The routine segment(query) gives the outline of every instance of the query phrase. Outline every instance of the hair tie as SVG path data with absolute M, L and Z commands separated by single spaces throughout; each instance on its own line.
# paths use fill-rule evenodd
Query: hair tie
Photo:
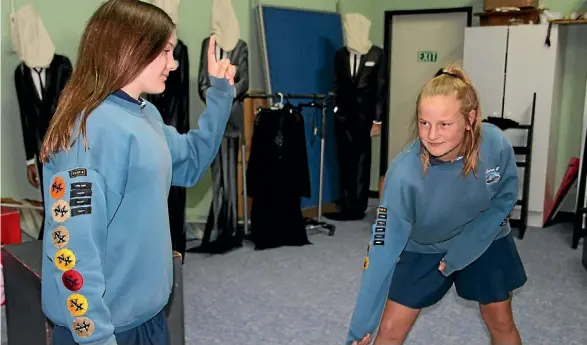
M 437 77 L 444 74 L 445 75 L 447 75 L 457 79 L 463 80 L 459 75 L 452 73 L 444 71 L 442 68 L 435 74 L 435 77 Z

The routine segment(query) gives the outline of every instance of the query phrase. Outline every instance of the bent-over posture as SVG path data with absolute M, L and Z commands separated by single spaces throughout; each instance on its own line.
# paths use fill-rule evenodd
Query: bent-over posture
M 521 341 L 513 319 L 511 305 L 512 291 L 522 286 L 527 278 L 511 234 L 508 218 L 517 200 L 518 188 L 518 175 L 513 148 L 500 129 L 490 124 L 482 123 L 478 95 L 464 71 L 454 65 L 441 70 L 422 89 L 417 102 L 416 122 L 418 137 L 394 158 L 386 174 L 383 193 L 372 232 L 359 291 L 346 344 L 366 345 L 379 324 L 375 345 L 402 345 L 422 309 L 438 303 L 454 283 L 459 296 L 479 303 L 481 314 L 494 344 L 519 345 Z

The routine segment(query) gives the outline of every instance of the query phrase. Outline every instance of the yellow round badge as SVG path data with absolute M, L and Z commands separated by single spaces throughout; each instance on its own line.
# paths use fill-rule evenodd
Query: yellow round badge
M 81 316 L 85 314 L 88 308 L 88 302 L 86 298 L 82 295 L 80 294 L 73 294 L 68 297 L 66 304 L 67 302 L 67 307 L 70 313 L 74 316 Z
M 65 249 L 61 249 L 55 254 L 54 261 L 55 265 L 61 270 L 66 271 L 74 268 L 76 263 L 76 258 L 74 254 L 71 250 L 67 249 L 63 248 Z

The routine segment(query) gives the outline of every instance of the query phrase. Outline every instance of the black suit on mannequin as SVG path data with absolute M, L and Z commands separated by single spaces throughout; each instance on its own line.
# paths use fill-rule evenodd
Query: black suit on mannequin
M 370 179 L 371 155 L 371 139 L 370 132 L 374 122 L 380 122 L 385 113 L 386 73 L 386 60 L 383 49 L 373 45 L 366 54 L 357 57 L 354 72 L 351 68 L 351 54 L 345 46 L 336 52 L 334 64 L 335 71 L 333 88 L 334 94 L 334 106 L 338 108 L 335 114 L 335 130 L 341 185 L 340 210 L 339 219 L 363 219 L 368 202 Z
M 165 124 L 172 126 L 181 134 L 187 133 L 190 129 L 189 112 L 189 59 L 187 46 L 179 39 L 173 52 L 174 58 L 179 64 L 176 70 L 170 72 L 166 82 L 166 87 L 164 93 L 147 95 L 147 100 L 154 104 L 161 114 Z M 186 247 L 186 229 L 185 225 L 186 203 L 186 187 L 171 186 L 168 198 L 168 208 L 171 236 L 173 250 L 179 252 L 184 258 Z
M 236 65 L 236 74 L 234 78 L 235 83 L 236 95 L 220 149 L 211 166 L 213 183 L 213 198 L 201 246 L 188 250 L 189 252 L 222 253 L 242 246 L 242 239 L 244 235 L 238 226 L 238 206 L 237 173 L 239 146 L 239 141 L 244 130 L 244 116 L 242 98 L 249 89 L 248 50 L 247 44 L 240 39 L 234 49 L 228 52 L 224 51 L 217 44 L 216 59 L 226 58 L 230 59 L 232 65 Z M 200 97 L 205 103 L 207 89 L 211 86 L 207 70 L 207 55 L 209 38 L 205 38 L 202 44 L 199 75 L 198 80 Z M 213 231 L 217 234 L 215 240 L 211 241 Z
M 19 106 L 26 158 L 28 160 L 35 159 L 37 168 L 42 201 L 44 199 L 43 192 L 43 177 L 42 164 L 39 160 L 39 154 L 44 136 L 48 129 L 51 120 L 56 110 L 60 95 L 71 76 L 72 70 L 72 64 L 66 56 L 55 54 L 48 68 L 31 69 L 24 62 L 19 64 L 15 71 L 14 78 L 17 97 Z M 38 240 L 43 238 L 44 222 L 42 223 Z M 40 78 L 40 82 L 38 88 L 33 78 Z

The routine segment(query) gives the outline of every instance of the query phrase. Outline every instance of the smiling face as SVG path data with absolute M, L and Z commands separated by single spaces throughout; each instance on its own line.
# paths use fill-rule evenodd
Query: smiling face
M 445 161 L 451 161 L 456 159 L 462 152 L 462 147 L 465 137 L 465 132 L 471 130 L 471 123 L 473 123 L 475 116 L 473 111 L 468 117 L 463 116 L 461 112 L 461 103 L 457 98 L 455 93 L 450 95 L 436 95 L 421 98 L 418 107 L 418 131 L 419 137 L 423 145 L 431 155 Z
M 169 39 L 163 51 L 143 70 L 135 80 L 142 92 L 149 94 L 157 94 L 162 93 L 165 89 L 165 82 L 170 72 L 177 68 L 177 64 L 174 58 L 173 53 L 176 42 L 176 37 L 174 33 Z

